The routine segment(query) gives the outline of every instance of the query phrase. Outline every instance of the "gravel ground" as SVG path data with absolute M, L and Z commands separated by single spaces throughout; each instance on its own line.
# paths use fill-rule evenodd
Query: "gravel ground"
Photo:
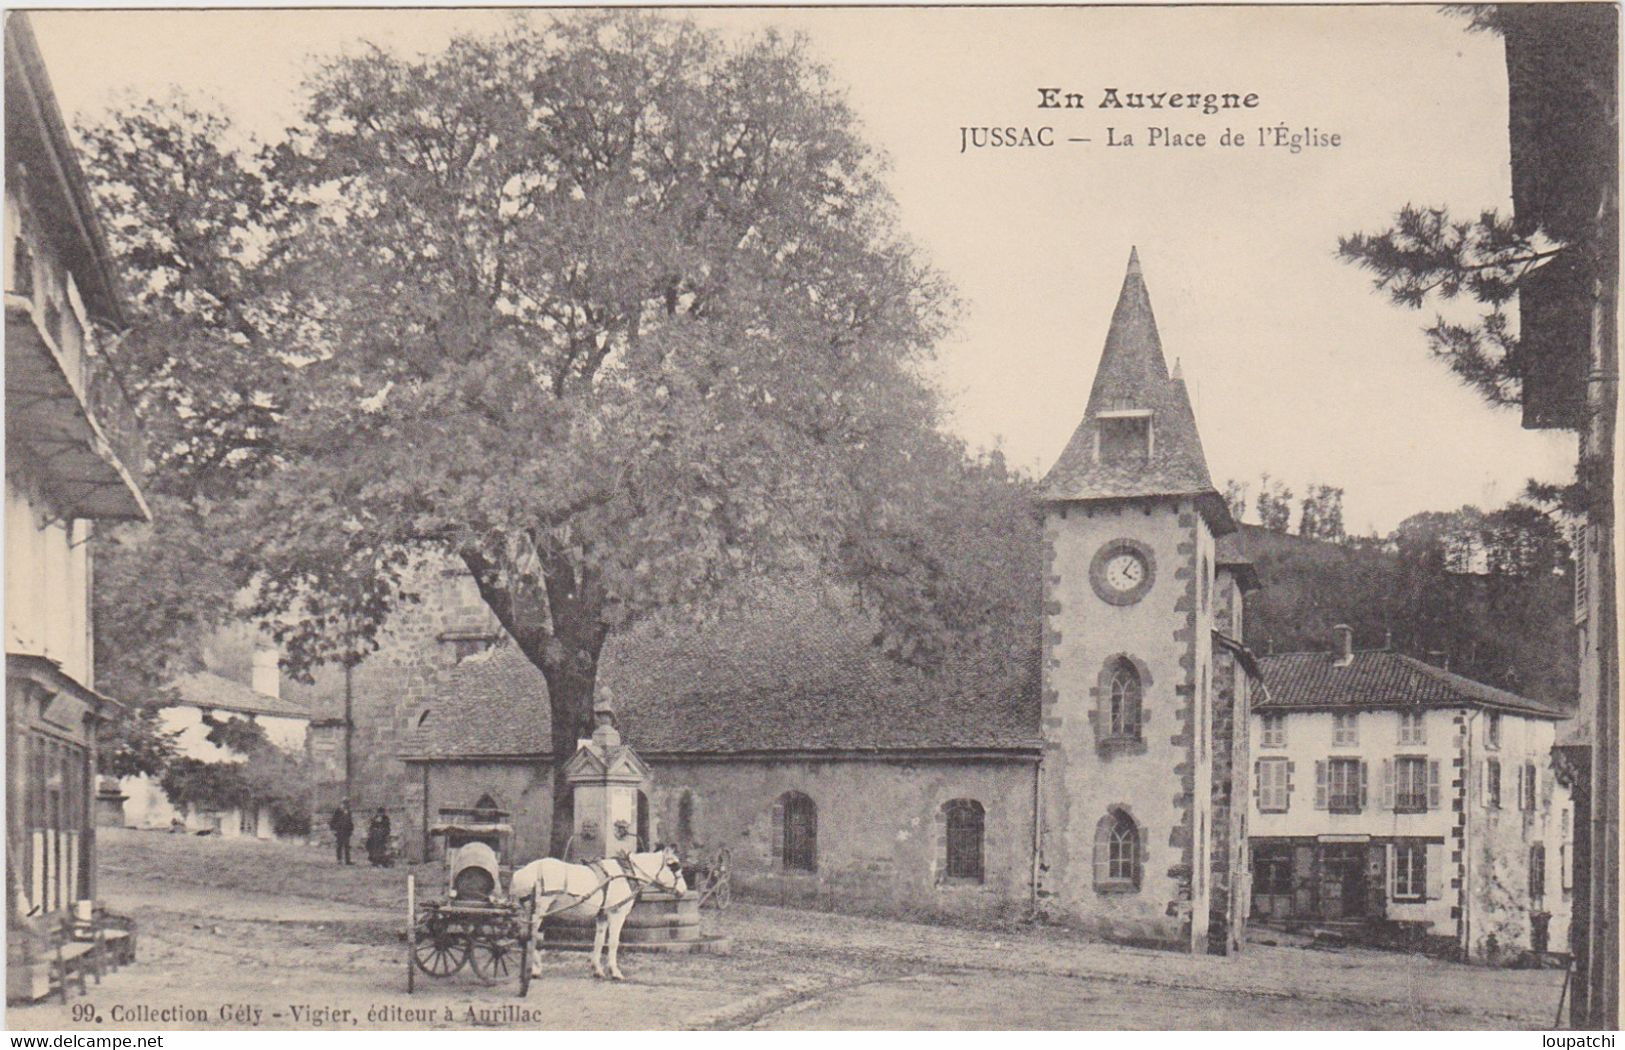
M 522 1001 L 514 984 L 484 987 L 465 973 L 440 982 L 419 977 L 416 995 L 405 994 L 404 869 L 338 868 L 321 851 L 295 846 L 115 830 L 102 833 L 101 893 L 140 923 L 140 959 L 65 1006 L 53 1003 L 9 1008 L 6 1023 L 15 1030 L 187 1028 L 635 1028 L 1242 1029 L 1535 1029 L 1550 1026 L 1561 982 L 1560 972 L 1494 970 L 1366 950 L 1325 951 L 1252 945 L 1238 958 L 1195 957 L 1102 944 L 1051 928 L 969 929 L 808 912 L 737 902 L 726 914 L 707 913 L 707 929 L 732 940 L 725 955 L 622 955 L 626 983 L 596 982 L 582 954 L 549 954 L 543 978 Z M 438 863 L 416 869 L 419 885 L 436 895 L 445 874 Z M 71 1007 L 92 1003 L 101 1023 L 71 1025 Z

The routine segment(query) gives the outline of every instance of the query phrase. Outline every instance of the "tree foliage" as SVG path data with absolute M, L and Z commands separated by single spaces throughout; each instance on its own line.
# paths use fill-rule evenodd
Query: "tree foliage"
M 1562 514 L 1524 499 L 1487 513 L 1475 507 L 1411 515 L 1386 537 L 1356 542 L 1329 543 L 1244 525 L 1248 550 L 1264 585 L 1246 604 L 1247 635 L 1258 647 L 1278 651 L 1324 650 L 1334 624 L 1350 624 L 1360 648 L 1385 645 L 1441 663 L 1469 677 L 1550 702 L 1571 702 L 1577 676 L 1570 603 L 1572 570 Z
M 162 438 L 155 463 L 190 516 L 183 528 L 206 538 L 222 586 L 253 582 L 252 614 L 270 621 L 296 674 L 321 661 L 359 659 L 408 590 L 403 581 L 420 561 L 460 560 L 501 625 L 549 681 L 556 751 L 567 752 L 588 721 L 599 656 L 608 634 L 664 607 L 704 608 L 738 577 L 816 571 L 860 591 L 886 625 L 877 641 L 900 659 L 928 665 L 963 637 L 991 639 L 1030 598 L 1002 562 L 1037 547 L 944 546 L 944 535 L 1037 533 L 1016 498 L 1026 486 L 995 458 L 974 460 L 938 433 L 935 399 L 921 369 L 953 314 L 952 293 L 898 232 L 881 159 L 859 135 L 851 110 L 800 40 L 770 33 L 732 44 L 678 19 L 626 11 L 575 14 L 540 25 L 520 18 L 497 35 L 459 37 L 441 54 L 407 60 L 378 50 L 318 63 L 302 121 L 274 148 L 230 150 L 230 126 L 185 104 L 143 108 L 91 133 L 97 189 L 116 214 L 117 245 L 142 291 L 154 341 L 133 341 L 128 357 Z
M 1343 489 L 1323 484 L 1310 484 L 1301 502 L 1297 534 L 1303 537 L 1337 543 L 1342 542 L 1346 537 L 1343 520 L 1342 507 Z
M 115 777 L 140 776 L 160 776 L 178 753 L 177 739 L 180 732 L 165 730 L 155 708 L 143 705 L 130 705 L 121 711 L 104 731 L 97 752 L 98 774 Z
M 1538 237 L 1520 235 L 1511 219 L 1490 208 L 1467 220 L 1452 218 L 1445 208 L 1406 205 L 1399 210 L 1391 227 L 1377 233 L 1357 233 L 1339 238 L 1338 257 L 1373 273 L 1373 286 L 1401 306 L 1419 310 L 1432 298 L 1449 301 L 1463 298 L 1489 308 L 1469 323 L 1452 322 L 1441 313 L 1425 331 L 1430 352 L 1492 405 L 1514 405 L 1520 401 L 1522 368 L 1517 338 L 1505 310 L 1516 297 L 1519 282 L 1562 249 Z
M 1280 481 L 1265 473 L 1260 478 L 1256 507 L 1259 524 L 1270 531 L 1285 533 L 1290 531 L 1293 510 L 1292 506 L 1293 492 Z
M 211 744 L 243 756 L 251 756 L 272 746 L 263 727 L 256 722 L 248 719 L 231 716 L 223 721 L 204 719 L 210 726 L 205 738 Z
M 124 284 L 132 329 L 105 349 L 110 364 L 136 409 L 149 461 L 140 465 L 154 521 L 97 532 L 96 661 L 103 688 L 125 700 L 151 705 L 172 699 L 166 688 L 175 677 L 199 667 L 199 645 L 229 612 L 244 575 L 231 564 L 243 534 L 220 512 L 271 467 L 291 364 L 280 339 L 292 316 L 273 276 L 298 211 L 277 181 L 266 175 L 263 158 L 232 147 L 230 121 L 178 97 L 139 105 L 79 130 L 87 171 Z

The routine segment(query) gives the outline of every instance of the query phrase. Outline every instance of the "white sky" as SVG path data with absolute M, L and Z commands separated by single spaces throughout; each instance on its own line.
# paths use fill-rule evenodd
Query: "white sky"
M 1428 357 L 1421 330 L 1434 314 L 1400 310 L 1370 290 L 1369 277 L 1332 257 L 1338 234 L 1383 228 L 1401 203 L 1442 204 L 1469 216 L 1483 206 L 1511 210 L 1502 44 L 1429 7 L 1312 8 L 880 9 L 706 10 L 696 17 L 729 32 L 773 25 L 802 30 L 849 94 L 870 140 L 890 155 L 903 226 L 969 303 L 963 325 L 940 349 L 939 380 L 952 399 L 954 427 L 977 446 L 1001 442 L 1011 460 L 1041 473 L 1054 461 L 1081 416 L 1130 245 L 1138 245 L 1167 355 L 1182 358 L 1215 484 L 1272 473 L 1300 492 L 1308 480 L 1343 486 L 1349 528 L 1387 530 L 1415 511 L 1499 505 L 1519 492 L 1526 477 L 1565 481 L 1573 472 L 1573 435 L 1522 431 L 1516 411 L 1493 411 Z M 34 26 L 65 113 L 97 113 L 127 94 L 164 95 L 175 85 L 218 102 L 259 137 L 272 137 L 298 117 L 298 86 L 312 59 L 371 41 L 404 53 L 438 49 L 454 32 L 492 29 L 506 12 L 409 10 L 35 12 Z M 1080 91 L 1093 103 L 1104 89 L 1257 92 L 1262 104 L 1242 116 L 1038 111 L 1038 86 Z M 1342 148 L 1299 153 L 1215 147 L 1220 130 L 1279 123 L 1340 132 Z M 1094 144 L 960 154 L 960 125 L 1043 125 Z M 1107 124 L 1139 133 L 1150 123 L 1209 133 L 1203 150 L 1108 150 L 1102 143 Z

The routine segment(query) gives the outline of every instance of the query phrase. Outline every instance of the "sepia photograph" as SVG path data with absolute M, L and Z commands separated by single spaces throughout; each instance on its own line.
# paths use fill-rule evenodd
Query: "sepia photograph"
M 1616 559 L 1619 238 L 1618 5 L 1558 4 L 30 8 L 4 11 L 6 1029 L 58 1033 L 521 1031 L 1611 1031 L 1619 1028 L 1619 685 Z

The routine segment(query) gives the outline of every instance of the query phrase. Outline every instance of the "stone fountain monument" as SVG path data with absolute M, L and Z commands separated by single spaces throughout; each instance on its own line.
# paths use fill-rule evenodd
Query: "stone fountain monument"
M 564 778 L 573 791 L 573 838 L 568 861 L 586 863 L 652 849 L 653 843 L 639 842 L 639 796 L 648 797 L 653 777 L 647 765 L 623 740 L 616 726 L 612 693 L 607 686 L 600 686 L 593 710 L 594 726 L 590 739 L 579 740 L 577 750 L 564 767 Z M 702 935 L 700 927 L 700 894 L 692 889 L 680 896 L 657 886 L 646 887 L 623 927 L 621 943 L 628 950 L 704 951 L 725 945 L 724 938 Z M 567 948 L 591 946 L 595 916 L 590 913 L 566 913 L 550 918 L 544 930 L 544 944 Z

